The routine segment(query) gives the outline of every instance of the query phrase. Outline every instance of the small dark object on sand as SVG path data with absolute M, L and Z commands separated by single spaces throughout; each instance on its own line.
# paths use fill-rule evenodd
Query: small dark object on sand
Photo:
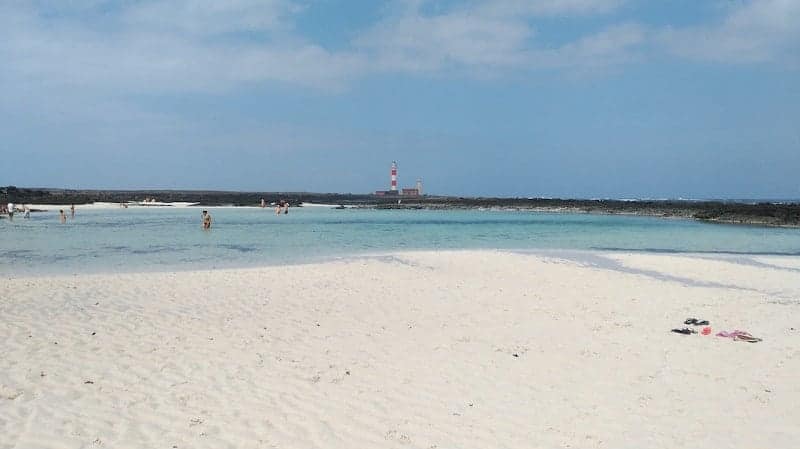
M 349 370 L 347 370 L 346 373 L 346 375 L 350 375 L 351 374 Z
M 96 335 L 96 332 L 92 332 L 91 336 L 92 334 L 92 336 Z
M 94 382 L 90 380 L 87 380 L 83 383 L 86 384 L 94 384 Z
M 687 335 L 691 334 L 696 333 L 696 331 L 691 329 L 685 328 L 681 329 L 672 329 L 671 332 L 683 334 Z
M 519 354 L 515 353 L 513 353 L 512 356 L 515 357 L 519 357 Z
M 695 318 L 689 318 L 684 321 L 684 324 L 701 325 L 710 325 L 709 321 L 705 320 L 699 320 Z

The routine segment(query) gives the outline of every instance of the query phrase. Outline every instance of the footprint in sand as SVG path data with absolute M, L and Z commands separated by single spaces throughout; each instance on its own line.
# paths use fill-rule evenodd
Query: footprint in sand
M 24 391 L 20 390 L 13 389 L 5 385 L 0 385 L 0 398 L 10 400 L 14 400 L 22 395 Z
M 399 433 L 397 430 L 390 430 L 386 432 L 385 437 L 386 440 L 395 440 L 403 444 L 410 444 L 411 442 L 410 438 L 407 435 Z

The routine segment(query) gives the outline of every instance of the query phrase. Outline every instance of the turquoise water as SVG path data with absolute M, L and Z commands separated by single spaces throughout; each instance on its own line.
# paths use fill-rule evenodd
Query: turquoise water
M 25 274 L 113 272 L 246 266 L 311 262 L 347 256 L 417 249 L 592 249 L 763 254 L 800 254 L 800 229 L 789 229 L 709 224 L 694 221 L 646 217 L 501 211 L 387 211 L 355 209 L 337 210 L 315 207 L 291 209 L 288 215 L 275 216 L 271 209 L 247 208 L 210 208 L 215 221 L 212 231 L 200 230 L 200 208 L 144 208 L 79 210 L 75 218 L 61 225 L 55 212 L 39 213 L 26 220 L 18 214 L 14 221 L 0 220 L 0 274 Z

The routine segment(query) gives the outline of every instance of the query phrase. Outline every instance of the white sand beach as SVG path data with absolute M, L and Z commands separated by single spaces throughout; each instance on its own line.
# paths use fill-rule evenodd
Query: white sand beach
M 130 207 L 166 207 L 183 208 L 195 206 L 198 203 L 184 202 L 125 202 Z M 76 204 L 75 207 L 76 211 L 87 210 L 116 210 L 121 208 L 120 203 L 112 202 L 92 202 L 94 203 Z M 44 210 L 53 212 L 57 212 L 62 209 L 69 212 L 70 204 L 41 204 L 35 203 L 33 204 L 20 204 L 16 207 L 21 207 L 25 206 L 31 209 L 38 210 Z
M 797 448 L 800 435 L 800 259 L 789 257 L 739 257 L 606 253 L 526 254 L 486 251 L 402 253 L 319 264 L 212 271 L 5 278 L 0 303 L 0 448 L 532 448 L 539 447 L 604 448 Z M 690 316 L 711 321 L 712 335 L 670 333 Z M 718 330 L 747 330 L 764 341 L 749 343 L 713 336 Z

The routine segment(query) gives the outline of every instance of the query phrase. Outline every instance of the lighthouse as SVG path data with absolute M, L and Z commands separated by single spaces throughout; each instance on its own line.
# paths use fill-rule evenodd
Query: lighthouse
M 390 191 L 395 192 L 397 192 L 397 165 L 396 161 L 393 161 L 391 167 L 391 178 Z
M 398 167 L 396 161 L 392 161 L 390 172 L 390 190 L 379 190 L 374 193 L 377 196 L 400 196 L 417 197 L 421 196 L 422 186 L 422 178 L 417 179 L 417 183 L 415 188 L 408 188 L 398 189 L 398 180 L 397 175 Z

